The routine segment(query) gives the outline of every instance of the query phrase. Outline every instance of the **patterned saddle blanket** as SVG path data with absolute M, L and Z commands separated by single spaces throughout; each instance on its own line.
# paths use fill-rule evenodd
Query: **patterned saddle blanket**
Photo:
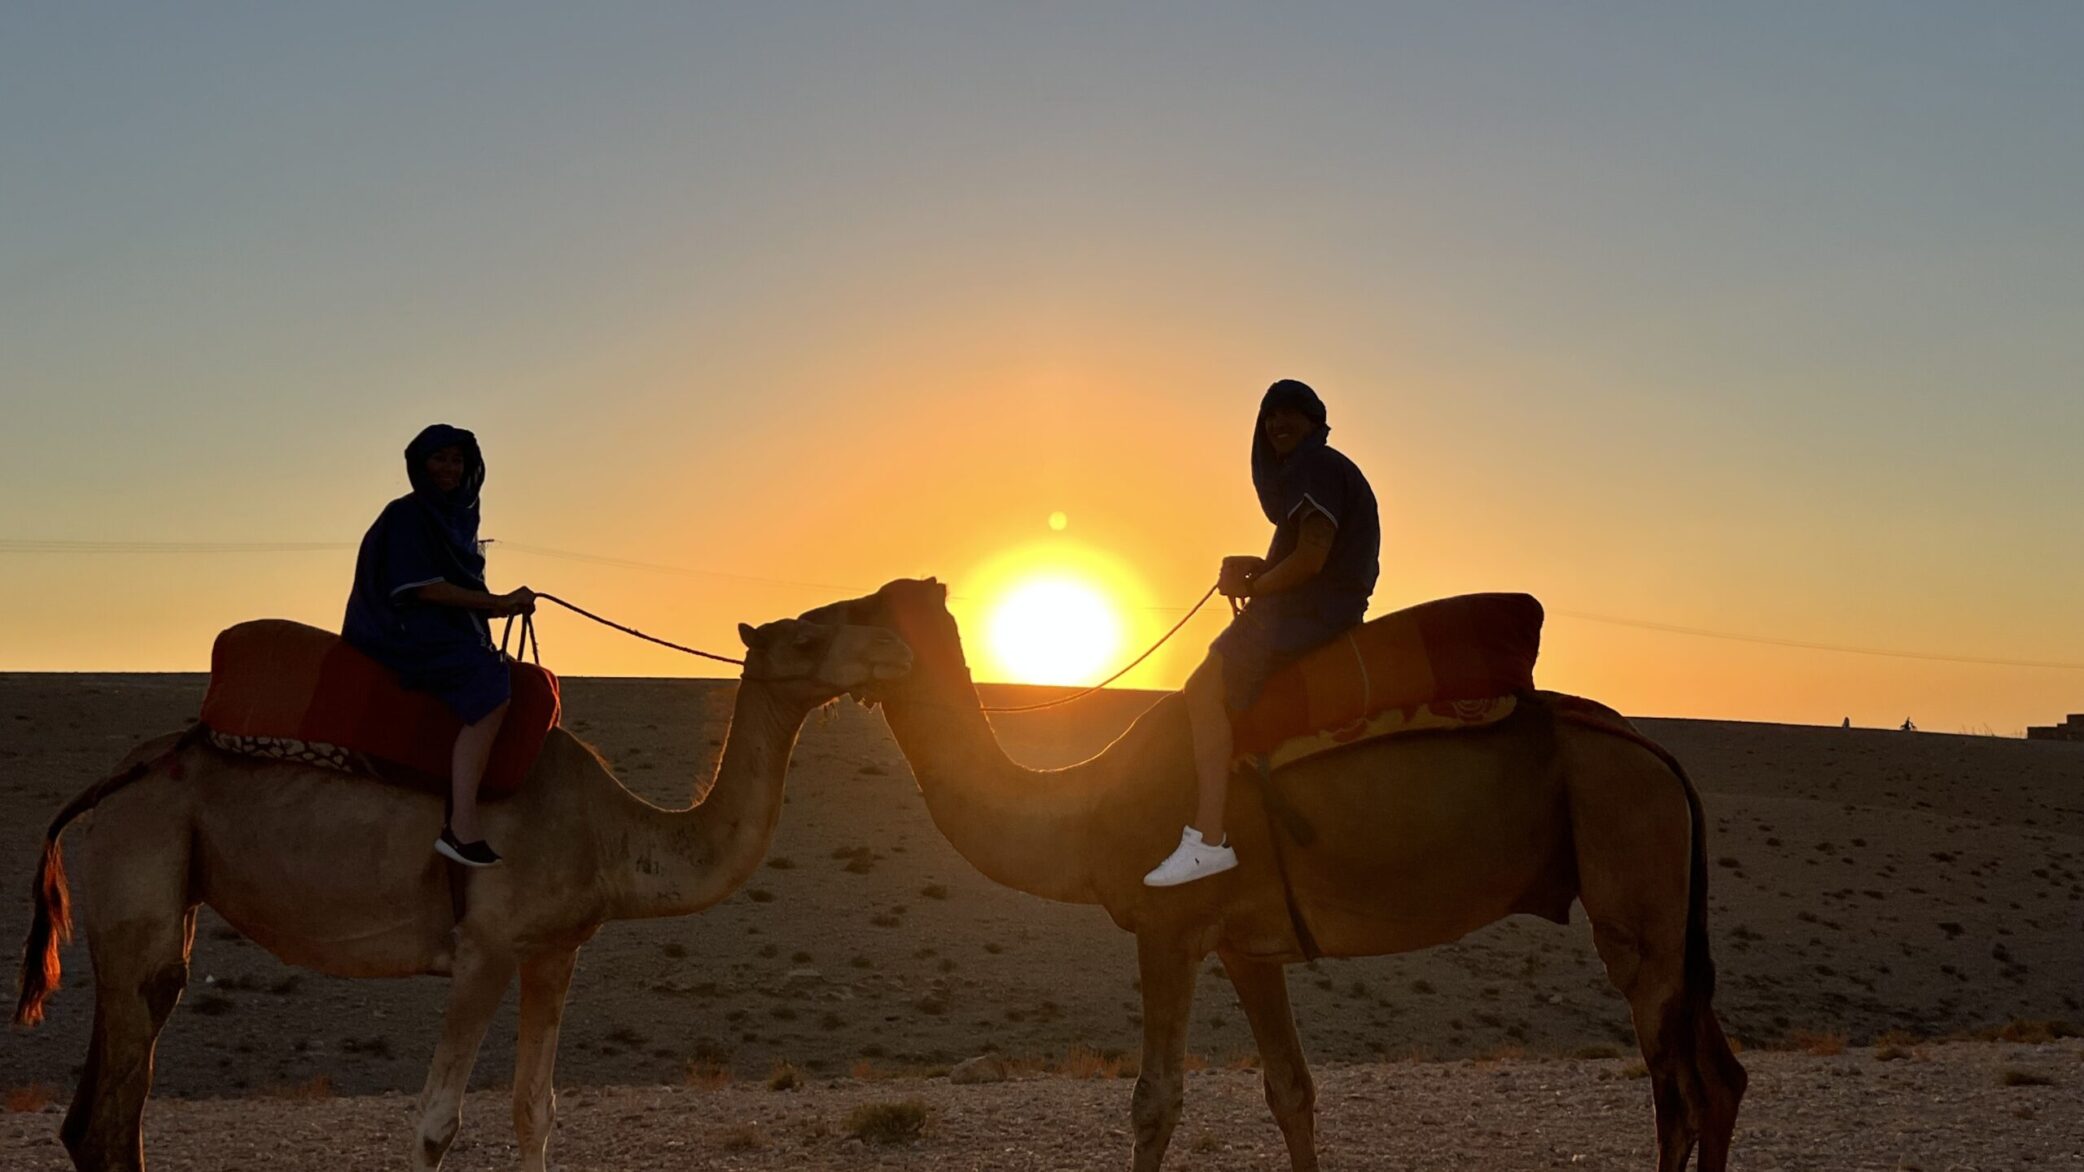
M 213 645 L 211 675 L 200 718 L 216 747 L 244 755 L 293 760 L 353 772 L 371 772 L 446 792 L 453 744 L 462 727 L 459 719 L 434 696 L 404 689 L 390 672 L 331 632 L 288 620 L 270 619 L 241 623 L 223 631 Z M 518 789 L 532 767 L 550 730 L 557 725 L 561 709 L 558 682 L 553 674 L 534 664 L 510 662 L 513 695 L 481 783 L 481 794 L 501 795 Z
M 1524 593 L 1490 593 L 1449 597 L 1393 612 L 1353 628 L 1272 676 L 1254 707 L 1233 717 L 1234 748 L 1239 757 L 1265 756 L 1273 768 L 1319 753 L 1399 733 L 1475 728 L 1501 721 L 1516 709 L 1515 694 L 1531 691 L 1544 614 L 1539 601 Z

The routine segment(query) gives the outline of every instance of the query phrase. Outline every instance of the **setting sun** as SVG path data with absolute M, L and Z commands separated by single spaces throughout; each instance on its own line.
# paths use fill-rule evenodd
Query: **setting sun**
M 1033 577 L 1015 585 L 992 606 L 987 634 L 993 658 L 1012 676 L 1024 682 L 1052 684 L 1087 684 L 1107 673 L 1121 649 L 1123 625 L 1113 605 L 1098 588 L 1067 574 Z

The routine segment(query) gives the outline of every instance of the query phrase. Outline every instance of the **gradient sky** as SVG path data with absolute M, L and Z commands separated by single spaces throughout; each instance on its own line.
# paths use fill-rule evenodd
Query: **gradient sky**
M 1553 609 L 1542 681 L 1643 713 L 2016 731 L 2084 706 L 2084 671 L 1970 666 L 1755 645 L 1590 622 L 1585 613 L 1809 642 L 2083 663 L 2084 401 L 2084 8 L 2067 4 L 1229 6 L 875 5 L 636 6 L 8 8 L 0 36 L 0 539 L 352 542 L 403 481 L 398 449 L 426 421 L 474 427 L 489 453 L 485 533 L 512 542 L 741 576 L 707 578 L 494 550 L 493 583 L 552 589 L 682 640 L 729 648 L 736 621 L 775 618 L 905 573 L 941 575 L 973 624 L 985 599 L 964 591 L 1015 550 L 1058 548 L 1121 566 L 1136 639 L 1152 637 L 1205 587 L 1219 556 L 1263 546 L 1243 456 L 1257 393 L 1276 376 L 1310 380 L 1383 502 L 1386 553 L 1376 611 L 1463 589 L 1531 589 Z M 0 669 L 200 669 L 217 628 L 267 613 L 337 624 L 351 552 L 0 556 Z M 543 638 L 563 673 L 683 674 L 685 662 L 549 617 Z M 1133 682 L 1175 686 L 1218 625 L 1204 617 Z

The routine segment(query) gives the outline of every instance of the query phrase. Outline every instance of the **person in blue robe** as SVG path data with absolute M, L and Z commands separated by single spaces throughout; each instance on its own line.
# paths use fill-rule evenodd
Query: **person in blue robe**
M 464 724 L 452 751 L 448 816 L 434 847 L 441 855 L 468 866 L 491 866 L 500 860 L 479 829 L 477 792 L 511 696 L 508 662 L 490 638 L 489 617 L 533 613 L 535 595 L 525 586 L 500 595 L 488 591 L 478 533 L 485 465 L 475 436 L 468 430 L 437 423 L 422 430 L 404 450 L 411 492 L 388 503 L 362 539 L 342 630 L 345 640 L 393 672 L 404 687 L 436 695 Z
M 1310 386 L 1286 378 L 1273 384 L 1263 396 L 1253 433 L 1250 471 L 1262 512 L 1275 528 L 1266 556 L 1225 558 L 1219 585 L 1224 595 L 1245 601 L 1242 610 L 1212 644 L 1208 655 L 1183 689 L 1192 732 L 1198 787 L 1197 813 L 1174 852 L 1145 877 L 1151 887 L 1173 886 L 1232 869 L 1238 860 L 1223 831 L 1224 803 L 1233 747 L 1230 715 L 1248 709 L 1271 674 L 1362 621 L 1379 571 L 1380 527 L 1376 499 L 1365 477 L 1348 457 L 1328 445 L 1327 409 Z

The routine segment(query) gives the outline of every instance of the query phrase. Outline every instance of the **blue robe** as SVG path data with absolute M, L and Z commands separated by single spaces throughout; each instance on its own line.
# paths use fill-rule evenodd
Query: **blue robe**
M 405 450 L 407 469 L 414 491 L 389 503 L 364 536 L 358 554 L 354 581 L 341 630 L 346 641 L 394 672 L 406 688 L 435 694 L 466 724 L 476 723 L 509 699 L 511 686 L 507 663 L 492 641 L 485 611 L 420 602 L 413 592 L 438 581 L 473 590 L 485 590 L 484 559 L 478 547 L 479 502 L 486 466 L 471 432 L 439 423 L 422 431 Z M 451 444 L 462 447 L 469 465 L 461 485 L 445 494 L 431 484 L 423 466 L 428 455 Z

